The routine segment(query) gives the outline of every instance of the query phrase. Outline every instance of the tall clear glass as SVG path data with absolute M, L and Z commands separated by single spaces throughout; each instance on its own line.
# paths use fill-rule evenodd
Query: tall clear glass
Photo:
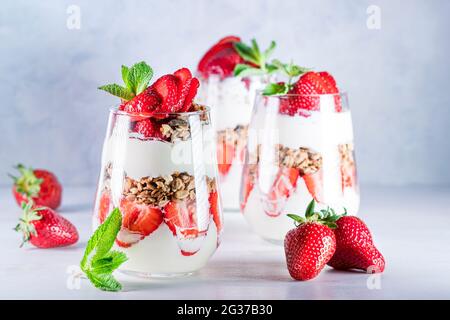
M 242 172 L 244 155 L 244 149 L 256 91 L 261 89 L 267 84 L 269 80 L 268 76 L 234 77 L 228 77 L 223 79 L 217 75 L 211 75 L 207 80 L 199 76 L 201 84 L 196 98 L 199 103 L 212 106 L 211 115 L 213 126 L 217 132 L 217 157 L 224 210 L 239 211 L 239 186 Z
M 109 115 L 109 123 L 103 148 L 101 170 L 97 193 L 93 223 L 94 228 L 103 222 L 113 207 L 119 207 L 122 213 L 122 227 L 116 239 L 115 248 L 126 253 L 129 260 L 120 267 L 121 271 L 137 276 L 162 277 L 185 275 L 196 271 L 203 267 L 219 245 L 223 223 L 221 203 L 217 183 L 217 164 L 215 154 L 215 132 L 211 126 L 208 108 L 200 107 L 196 112 L 154 115 L 151 119 L 160 132 L 149 137 L 136 132 L 137 123 L 144 119 L 112 108 Z
M 356 214 L 359 207 L 359 192 L 354 147 L 351 112 L 349 111 L 347 94 L 314 95 L 310 96 L 298 95 L 265 96 L 259 92 L 256 97 L 254 110 L 248 132 L 248 140 L 241 187 L 241 210 L 244 216 L 255 232 L 265 239 L 274 242 L 282 242 L 286 233 L 293 227 L 293 221 L 285 215 L 291 213 L 302 215 L 309 202 L 314 198 L 318 203 L 318 209 L 329 206 L 338 210 L 345 208 L 349 214 Z M 311 110 L 298 109 L 303 105 L 309 105 Z

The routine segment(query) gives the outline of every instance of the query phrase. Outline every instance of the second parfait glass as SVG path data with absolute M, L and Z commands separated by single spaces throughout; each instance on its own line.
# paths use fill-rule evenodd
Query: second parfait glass
M 211 127 L 208 108 L 198 106 L 198 110 L 191 112 L 154 115 L 144 121 L 152 121 L 153 126 L 160 129 L 158 134 L 153 134 L 150 138 L 139 133 L 135 126 L 143 119 L 138 116 L 114 109 L 110 111 L 108 128 L 103 148 L 101 173 L 98 186 L 93 223 L 94 229 L 104 220 L 114 207 L 119 207 L 122 213 L 122 225 L 115 242 L 115 249 L 125 252 L 129 260 L 121 266 L 120 270 L 129 274 L 140 276 L 163 277 L 186 275 L 198 270 L 205 265 L 219 244 L 223 223 L 221 206 L 217 182 L 217 165 L 215 157 L 215 132 Z
M 254 231 L 266 240 L 281 244 L 286 233 L 293 228 L 293 221 L 286 215 L 290 213 L 302 215 L 309 202 L 314 198 L 319 209 L 329 206 L 337 210 L 346 209 L 349 214 L 356 214 L 359 207 L 359 193 L 354 152 L 352 121 L 346 94 L 300 95 L 290 94 L 274 96 L 265 96 L 259 93 L 256 98 L 252 119 L 249 128 L 246 160 L 244 166 L 241 188 L 241 210 Z M 297 110 L 298 106 L 306 104 L 312 106 L 312 110 Z

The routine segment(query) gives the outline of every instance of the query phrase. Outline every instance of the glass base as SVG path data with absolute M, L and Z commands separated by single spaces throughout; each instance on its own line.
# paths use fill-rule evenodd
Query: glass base
M 138 278 L 153 279 L 168 279 L 181 278 L 190 276 L 194 274 L 194 272 L 178 273 L 157 273 L 141 272 L 126 270 L 117 270 L 120 272 L 125 275 L 134 277 Z
M 270 243 L 274 245 L 280 246 L 284 246 L 284 240 L 278 240 L 266 238 L 262 237 L 263 240 Z

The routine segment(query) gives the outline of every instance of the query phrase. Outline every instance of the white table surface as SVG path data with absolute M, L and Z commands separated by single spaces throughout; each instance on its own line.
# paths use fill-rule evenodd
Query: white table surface
M 264 242 L 251 232 L 242 216 L 237 213 L 225 213 L 225 229 L 222 244 L 207 266 L 197 274 L 190 277 L 173 280 L 138 280 L 134 278 L 117 275 L 124 287 L 124 291 L 117 293 L 102 292 L 94 288 L 83 278 L 79 289 L 69 289 L 67 285 L 69 275 L 66 270 L 72 265 L 78 265 L 90 232 L 91 210 L 93 199 L 92 188 L 66 188 L 64 194 L 63 205 L 60 211 L 76 225 L 80 233 L 80 241 L 72 247 L 53 249 L 19 248 L 20 236 L 12 230 L 20 211 L 12 199 L 9 189 L 0 189 L 0 299 L 7 299 L 369 299 L 450 298 L 450 188 L 363 188 L 360 215 L 372 229 L 376 243 L 388 262 L 386 270 L 379 278 L 370 278 L 366 273 L 352 272 L 339 272 L 327 267 L 316 279 L 306 282 L 292 281 L 284 264 L 284 248 Z

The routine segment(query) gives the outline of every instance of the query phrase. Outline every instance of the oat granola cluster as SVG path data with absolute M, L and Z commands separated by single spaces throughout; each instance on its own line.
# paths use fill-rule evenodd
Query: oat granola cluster
M 166 124 L 162 124 L 161 131 L 164 137 L 170 142 L 180 141 L 184 141 L 189 140 L 191 136 L 189 126 L 187 119 L 180 118 L 176 118 L 171 120 Z
M 224 143 L 224 142 L 228 145 L 232 145 L 236 147 L 241 144 L 245 142 L 247 137 L 248 131 L 248 126 L 240 125 L 238 125 L 234 128 L 228 128 L 224 130 L 221 130 L 217 132 L 217 138 L 219 143 Z
M 299 170 L 301 175 L 305 175 L 312 174 L 318 171 L 322 166 L 322 157 L 319 153 L 315 152 L 308 148 L 301 147 L 296 149 L 289 148 L 278 144 L 279 165 L 283 167 L 295 168 Z
M 356 164 L 353 162 L 355 162 L 353 154 L 354 147 L 352 143 L 348 143 L 346 144 L 341 144 L 339 145 L 339 149 L 341 164 L 345 167 L 352 167 Z
M 183 200 L 187 199 L 194 200 L 196 196 L 195 189 L 195 182 L 194 177 L 186 172 L 174 172 L 173 174 L 165 176 L 155 177 L 144 177 L 138 180 L 135 180 L 129 177 L 126 177 L 123 193 L 127 200 L 147 205 L 163 207 L 172 200 Z M 214 179 L 207 177 L 207 181 L 208 193 L 216 191 L 216 183 Z

